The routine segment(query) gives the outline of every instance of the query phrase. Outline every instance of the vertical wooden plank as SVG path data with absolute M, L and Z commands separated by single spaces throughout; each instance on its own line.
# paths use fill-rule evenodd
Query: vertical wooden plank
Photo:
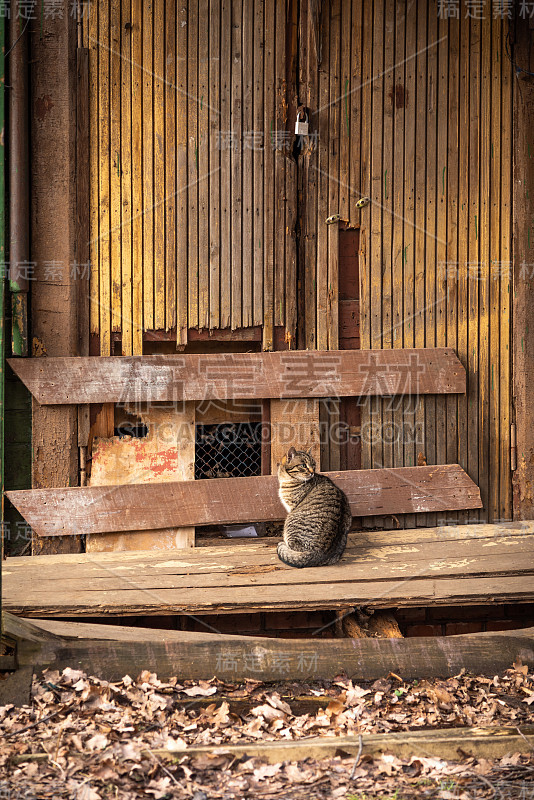
M 514 419 L 517 441 L 517 466 L 513 476 L 513 519 L 532 519 L 534 515 L 534 494 L 531 489 L 534 479 L 534 427 L 532 423 L 532 405 L 534 394 L 534 327 L 532 323 L 532 310 L 534 302 L 532 218 L 531 207 L 534 190 L 534 166 L 532 138 L 534 127 L 534 84 L 529 80 L 521 80 L 502 56 L 504 41 L 500 52 L 502 64 L 502 118 L 513 119 L 513 338 L 513 377 Z M 511 215 L 507 197 L 510 177 L 506 152 L 511 145 L 509 125 L 502 133 L 501 143 L 503 158 L 501 166 L 502 202 L 501 258 L 508 258 L 510 237 L 509 219 Z M 525 20 L 516 23 L 515 32 L 514 57 L 517 63 L 533 72 L 534 52 L 529 24 Z M 511 109 L 512 73 L 513 77 L 513 118 Z
M 340 151 L 342 120 L 342 106 L 340 81 L 341 67 L 341 39 L 342 33 L 341 24 L 342 0 L 333 0 L 331 5 L 330 32 L 329 73 L 330 77 L 329 96 L 330 105 L 329 112 L 329 130 L 328 195 L 328 211 L 335 210 L 335 213 L 340 213 L 342 191 L 341 184 L 346 187 L 346 177 L 340 182 Z M 328 268 L 326 294 L 327 348 L 336 350 L 339 348 L 339 315 L 338 311 L 339 295 L 339 222 L 326 226 L 328 254 Z M 347 165 L 343 164 L 346 172 Z M 338 454 L 335 458 L 340 459 Z
M 273 199 L 274 173 L 274 161 L 273 134 L 275 123 L 275 98 L 274 87 L 275 51 L 275 0 L 265 0 L 264 81 L 264 198 L 264 214 L 264 297 L 263 337 L 262 346 L 263 350 L 273 350 L 274 322 L 274 206 Z
M 127 28 L 125 24 L 132 22 L 131 0 L 122 0 L 121 5 L 120 24 L 122 35 L 122 40 L 120 66 L 121 72 L 120 123 L 121 201 L 120 207 L 121 221 L 120 233 L 121 237 L 122 348 L 122 355 L 133 355 L 133 301 L 132 242 L 132 109 L 131 80 L 132 58 L 132 39 L 133 31 L 131 27 Z
M 106 356 L 111 354 L 111 266 L 110 237 L 110 86 L 110 63 L 109 2 L 103 2 L 99 7 L 99 101 L 98 118 L 100 122 L 99 129 L 99 200 L 100 218 L 99 222 L 100 238 L 100 354 Z
M 188 326 L 196 329 L 199 325 L 198 305 L 199 289 L 198 216 L 198 202 L 199 198 L 198 185 L 199 174 L 198 161 L 198 10 L 198 0 L 193 0 L 188 5 L 188 50 L 187 54 L 188 66 L 188 219 Z
M 288 153 L 286 160 L 285 185 L 285 260 L 286 266 L 285 289 L 285 341 L 289 349 L 296 349 L 297 327 L 297 306 L 298 302 L 297 285 L 297 240 L 296 235 L 297 221 L 302 222 L 302 210 L 300 220 L 297 220 L 297 195 L 298 191 L 297 160 Z M 286 124 L 290 135 L 289 140 L 293 142 L 291 123 L 295 114 L 296 106 L 295 88 L 298 83 L 299 52 L 298 45 L 298 0 L 290 0 L 288 7 L 286 43 L 287 62 L 285 70 L 287 85 L 284 89 L 288 105 L 288 118 Z
M 414 330 L 415 308 L 415 262 L 414 241 L 415 205 L 415 166 L 416 144 L 416 118 L 415 109 L 411 109 L 405 114 L 404 137 L 404 235 L 403 248 L 404 270 L 403 278 L 404 290 L 404 347 L 413 347 L 415 342 Z M 414 3 L 411 7 L 406 6 L 405 48 L 406 52 L 404 92 L 406 97 L 416 98 L 416 90 L 417 7 Z M 415 423 L 415 411 L 418 401 L 418 397 L 410 396 L 404 402 L 404 424 L 408 427 L 403 430 L 404 450 L 404 466 L 414 466 L 418 463 L 413 431 Z M 404 520 L 407 527 L 413 527 L 415 523 L 415 516 L 407 515 Z
M 317 345 L 316 327 L 317 263 L 317 207 L 319 174 L 317 170 L 318 160 L 318 147 L 317 138 L 319 134 L 320 120 L 317 111 L 320 102 L 318 95 L 319 67 L 317 59 L 317 49 L 314 39 L 313 29 L 314 23 L 311 4 L 304 9 L 301 3 L 301 38 L 305 51 L 303 55 L 305 66 L 303 78 L 305 82 L 305 89 L 299 99 L 310 111 L 310 138 L 303 142 L 302 159 L 302 181 L 299 187 L 299 193 L 303 207 L 304 244 L 303 251 L 304 302 L 303 307 L 305 325 L 302 346 L 308 349 L 315 349 Z
M 393 174 L 390 173 L 387 202 L 393 209 L 391 252 L 392 329 L 392 348 L 402 348 L 404 344 L 403 330 L 404 324 L 404 223 L 404 125 L 406 113 L 415 113 L 415 101 L 420 108 L 419 93 L 416 98 L 407 98 L 404 72 L 405 50 L 406 6 L 395 3 L 395 46 L 393 79 L 391 101 L 394 119 L 393 140 Z M 395 467 L 404 466 L 403 432 L 404 428 L 403 401 L 399 398 L 394 399 L 393 422 L 394 437 L 393 450 L 393 461 Z M 426 13 L 424 9 L 418 8 L 418 20 Z M 425 153 L 424 148 L 418 148 L 416 156 Z M 425 175 L 423 169 L 422 184 L 423 188 Z M 423 97 L 420 107 L 425 108 Z M 406 111 L 407 102 L 411 104 Z
M 372 132 L 371 155 L 371 195 L 370 246 L 370 335 L 370 348 L 382 349 L 382 265 L 383 261 L 382 240 L 383 209 L 384 201 L 383 147 L 382 140 L 383 134 L 384 84 L 384 41 L 385 9 L 384 0 L 377 0 L 374 4 L 374 21 L 372 53 Z M 377 397 L 371 401 L 373 414 L 372 468 L 379 468 L 383 467 L 383 450 L 381 402 Z M 380 519 L 378 525 L 383 524 Z
M 142 62 L 143 57 L 142 46 L 142 0 L 132 0 L 131 51 L 132 55 L 131 74 L 132 156 L 132 309 L 133 330 L 132 335 L 132 351 L 134 355 L 142 355 L 143 345 L 143 239 L 143 210 L 144 200 L 142 146 L 143 111 L 141 102 L 143 81 Z
M 254 0 L 254 42 L 253 101 L 253 131 L 255 132 L 253 140 L 253 232 L 253 286 L 254 308 L 253 325 L 263 325 L 263 279 L 264 247 L 263 224 L 263 207 L 264 175 L 263 168 L 265 137 L 257 136 L 262 140 L 257 142 L 256 135 L 264 132 L 264 114 L 263 103 L 264 71 L 263 67 L 264 57 L 264 5 L 263 0 Z
M 89 76 L 89 50 L 85 47 L 79 47 L 76 52 L 76 216 L 77 236 L 75 252 L 77 261 L 71 266 L 71 277 L 76 284 L 77 328 L 77 353 L 84 356 L 89 354 L 89 336 L 90 332 L 89 313 L 90 296 L 88 290 L 90 276 L 87 271 L 90 260 L 91 223 L 90 214 L 90 141 Z
M 143 324 L 146 331 L 154 328 L 154 215 L 153 118 L 153 73 L 154 69 L 153 50 L 153 19 L 154 13 L 153 0 L 143 0 L 142 38 L 143 76 L 142 99 L 142 110 L 143 194 Z
M 459 21 L 450 18 L 448 36 L 448 131 L 446 172 L 447 196 L 447 263 L 445 269 L 437 268 L 440 280 L 439 286 L 446 290 L 446 345 L 458 350 L 457 324 L 458 324 L 458 198 L 459 186 L 458 182 L 459 108 L 459 52 L 460 47 L 459 30 Z M 446 442 L 446 463 L 458 463 L 458 396 L 448 396 L 445 400 Z M 458 514 L 446 514 L 447 521 L 455 524 L 458 520 Z
M 121 0 L 111 0 L 110 9 L 110 151 L 110 189 L 109 202 L 111 231 L 110 232 L 111 254 L 111 326 L 112 332 L 120 332 L 122 328 L 122 314 L 121 237 L 121 206 L 122 202 L 121 193 L 122 160 L 121 153 Z
M 437 101 L 439 118 L 438 122 L 436 159 L 437 171 L 436 234 L 436 346 L 446 346 L 446 325 L 447 291 L 446 270 L 439 270 L 439 264 L 447 264 L 448 257 L 447 242 L 447 142 L 448 130 L 446 125 L 440 124 L 441 114 L 448 114 L 448 50 L 449 20 L 440 15 L 438 27 L 438 34 L 440 41 L 438 45 L 438 82 Z M 436 453 L 437 463 L 446 463 L 446 399 L 442 396 L 436 396 Z
M 501 399 L 501 353 L 500 316 L 501 286 L 506 280 L 506 266 L 501 263 L 500 243 L 501 235 L 501 122 L 502 91 L 501 86 L 501 62 L 499 57 L 501 20 L 492 20 L 490 40 L 487 44 L 489 66 L 491 70 L 490 116 L 488 129 L 490 170 L 489 181 L 490 191 L 488 217 L 489 255 L 488 273 L 489 287 L 489 361 L 490 378 L 489 397 L 489 507 L 492 520 L 501 521 L 500 494 L 500 483 L 508 464 L 501 464 L 501 452 L 500 437 L 502 433 L 500 415 L 500 406 L 506 407 L 506 395 Z
M 492 391 L 492 378 L 489 348 L 490 282 L 490 229 L 489 225 L 490 205 L 490 173 L 491 99 L 490 95 L 491 87 L 491 15 L 484 14 L 481 24 L 480 132 L 480 191 L 478 233 L 480 244 L 479 287 L 479 326 L 478 347 L 479 369 L 479 407 L 478 452 L 479 465 L 491 465 L 495 469 L 496 465 L 490 462 L 489 434 L 490 395 Z M 484 507 L 486 521 L 492 522 L 494 510 L 491 505 L 489 493 L 490 482 L 496 482 L 498 491 L 498 467 L 490 478 L 490 471 L 484 466 L 479 471 L 479 486 Z
M 242 310 L 242 327 L 249 327 L 253 325 L 253 236 L 252 232 L 253 222 L 253 155 L 252 144 L 254 140 L 252 132 L 253 124 L 254 54 L 254 2 L 244 2 L 243 6 L 242 55 L 242 122 L 243 138 L 242 161 Z
M 341 193 L 340 182 L 340 162 L 341 118 L 342 108 L 340 80 L 341 68 L 341 8 L 342 0 L 332 0 L 330 11 L 330 24 L 329 73 L 330 77 L 329 96 L 330 107 L 329 112 L 328 199 L 328 212 L 335 209 L 339 214 Z M 326 304 L 327 348 L 338 350 L 339 344 L 339 222 L 326 226 L 328 254 L 328 264 L 327 283 L 325 288 Z M 331 398 L 328 405 L 328 413 L 330 448 L 329 468 L 334 470 L 340 468 L 340 445 L 336 434 L 339 429 L 340 415 L 340 399 Z
M 176 132 L 177 128 L 176 111 L 176 24 L 177 16 L 176 0 L 165 0 L 165 27 L 164 31 L 165 43 L 164 83 L 165 105 L 164 130 L 165 173 L 164 194 L 165 266 L 165 330 L 176 328 L 176 207 L 177 199 L 176 168 Z
M 297 327 L 297 256 L 296 237 L 297 215 L 297 164 L 295 160 L 287 158 L 286 163 L 285 185 L 286 203 L 285 234 L 285 256 L 286 266 L 285 289 L 285 338 L 289 349 L 295 349 L 296 345 Z
M 469 20 L 462 14 L 459 22 L 460 32 L 459 104 L 458 145 L 458 233 L 457 296 L 457 355 L 467 369 L 468 357 L 468 240 L 467 236 L 469 213 L 469 127 L 470 123 L 469 100 L 469 63 L 470 31 Z M 467 446 L 468 442 L 468 409 L 467 394 L 458 397 L 458 462 L 465 471 L 468 466 Z M 463 523 L 467 521 L 467 512 L 461 512 L 458 516 L 458 520 Z M 467 373 L 468 385 L 471 377 Z
M 98 44 L 99 39 L 98 26 L 98 5 L 92 4 L 89 9 L 88 31 L 89 65 L 89 119 L 90 177 L 89 181 L 90 201 L 89 215 L 90 225 L 90 334 L 98 334 L 100 330 L 100 234 L 99 222 L 100 196 L 100 171 L 99 145 L 100 141 L 99 106 L 100 93 L 99 80 L 99 65 L 102 52 Z M 108 57 L 106 52 L 103 57 Z
M 426 90 L 426 220 L 425 271 L 426 275 L 425 300 L 425 347 L 436 347 L 436 205 L 437 201 L 436 188 L 437 127 L 438 117 L 437 96 L 438 74 L 438 19 L 436 2 L 432 2 L 428 4 L 427 25 L 428 54 L 427 59 Z M 436 402 L 434 397 L 425 397 L 425 454 L 428 465 L 439 463 L 436 459 Z M 437 521 L 436 514 L 427 514 L 427 525 L 434 526 Z
M 348 217 L 351 225 L 359 224 L 361 213 L 356 204 L 364 190 L 361 183 L 360 166 L 361 154 L 360 150 L 363 120 L 362 111 L 362 24 L 363 3 L 358 0 L 351 0 L 350 69 L 350 92 L 348 105 L 349 113 L 349 120 L 348 124 L 350 153 L 350 184 L 349 199 L 350 203 Z
M 187 343 L 188 311 L 188 192 L 188 61 L 188 21 L 187 6 L 178 3 L 176 27 L 176 178 L 177 184 L 176 207 L 176 307 L 177 347 L 181 347 Z
M 166 172 L 165 155 L 166 151 L 165 144 L 165 93 L 164 86 L 165 64 L 165 5 L 163 0 L 154 0 L 154 132 L 153 136 L 154 150 L 154 312 L 154 329 L 165 329 L 165 243 L 166 239 L 165 222 L 165 176 Z
M 231 324 L 231 254 L 230 246 L 231 242 L 231 173 L 230 169 L 233 144 L 233 133 L 231 129 L 231 70 L 232 48 L 232 19 L 231 0 L 221 0 L 221 30 L 220 71 L 221 78 L 220 89 L 220 103 L 221 115 L 220 119 L 221 141 L 220 159 L 221 175 L 221 212 L 220 261 L 221 294 L 220 303 L 220 328 L 228 328 Z
M 91 203 L 90 186 L 91 165 L 90 144 L 90 133 L 91 123 L 89 101 L 89 49 L 85 47 L 77 48 L 76 73 L 76 213 L 77 237 L 75 252 L 76 261 L 71 270 L 71 277 L 75 282 L 76 287 L 77 329 L 77 356 L 89 356 L 90 317 L 90 294 L 88 290 L 89 278 L 87 271 L 90 260 L 91 223 L 90 212 Z M 85 404 L 77 406 L 77 446 L 87 448 L 90 428 L 89 413 L 89 405 Z M 80 469 L 80 480 L 84 480 Z
M 371 77 L 372 71 L 371 46 L 373 31 L 372 3 L 362 4 L 362 80 L 361 103 L 361 167 L 360 190 L 362 195 L 371 197 L 371 140 L 373 131 L 372 126 L 372 96 Z M 371 303 L 370 248 L 371 203 L 360 211 L 361 234 L 360 241 L 360 301 L 361 347 L 366 350 L 371 348 L 371 330 L 370 307 Z M 371 399 L 365 399 L 362 403 L 362 468 L 372 468 L 371 434 Z
M 307 450 L 311 447 L 313 456 L 316 461 L 318 470 L 326 468 L 320 459 L 319 407 L 321 401 L 312 399 L 298 400 L 270 400 L 271 442 L 271 473 L 276 475 L 278 465 L 291 446 L 298 450 Z
M 220 55 L 221 51 L 220 32 L 220 12 L 221 4 L 220 0 L 210 0 L 209 7 L 209 50 L 208 54 L 209 62 L 209 329 L 220 327 L 220 238 L 221 234 L 220 217 L 220 150 L 218 136 L 220 128 Z
M 416 136 L 415 171 L 415 210 L 414 255 L 415 304 L 414 333 L 415 346 L 421 348 L 425 346 L 425 301 L 426 238 L 425 231 L 426 209 L 426 147 L 427 71 L 427 3 L 422 0 L 418 0 L 417 9 L 417 25 L 416 94 L 414 102 L 407 113 L 415 113 Z M 417 438 L 416 453 L 419 461 L 419 453 L 426 457 L 425 418 L 425 405 L 426 397 L 419 397 L 415 411 L 415 426 L 414 433 Z M 417 524 L 426 525 L 428 521 L 426 515 L 417 515 Z M 405 106 L 407 99 L 405 93 L 403 98 Z M 400 467 L 401 463 L 396 460 L 395 465 Z M 399 427 L 403 424 L 399 421 Z
M 341 0 L 340 7 L 340 21 L 339 25 L 340 47 L 339 82 L 338 89 L 341 102 L 339 128 L 339 204 L 338 208 L 342 220 L 350 221 L 350 196 L 351 192 L 350 177 L 351 108 L 353 100 L 350 93 L 351 89 L 351 22 L 352 0 Z
M 275 12 L 276 16 L 275 25 L 276 35 L 274 45 L 275 57 L 274 61 L 275 105 L 275 118 L 273 147 L 275 176 L 274 181 L 274 193 L 272 197 L 272 201 L 274 208 L 274 226 L 275 234 L 273 242 L 274 248 L 274 284 L 273 288 L 274 302 L 274 326 L 284 325 L 285 315 L 285 167 L 287 142 L 285 138 L 287 115 L 285 58 L 286 52 L 286 5 L 275 2 Z
M 470 19 L 470 84 L 469 171 L 469 207 L 468 230 L 469 241 L 468 262 L 468 376 L 468 473 L 475 483 L 479 484 L 478 435 L 479 395 L 479 371 L 478 348 L 479 322 L 479 286 L 478 273 L 480 261 L 479 238 L 480 213 L 479 206 L 480 180 L 480 57 L 481 53 L 480 38 L 480 20 Z M 479 515 L 477 511 L 469 513 L 468 518 L 470 522 L 478 521 Z
M 328 291 L 328 227 L 325 222 L 329 214 L 329 178 L 330 106 L 329 70 L 330 66 L 329 40 L 331 5 L 325 6 L 320 28 L 322 63 L 319 69 L 318 92 L 319 110 L 318 114 L 319 132 L 317 147 L 317 181 L 318 185 L 316 229 L 317 243 L 316 292 L 316 349 L 325 351 L 328 347 L 327 311 Z
M 199 242 L 199 328 L 209 328 L 209 245 L 210 237 L 209 230 L 210 210 L 209 187 L 209 112 L 208 105 L 209 83 L 209 0 L 199 0 L 199 35 L 198 58 L 198 168 L 199 226 L 198 230 Z
M 235 147 L 231 149 L 231 259 L 232 281 L 231 311 L 232 329 L 242 327 L 242 287 L 243 281 L 242 246 L 243 242 L 242 233 L 243 187 L 242 183 L 243 149 L 242 92 L 243 79 L 242 70 L 242 37 L 243 31 L 242 0 L 232 0 L 232 35 L 231 84 L 231 123 L 230 128 L 236 143 Z
M 393 139 L 393 118 L 395 111 L 394 67 L 395 63 L 395 0 L 385 0 L 384 49 L 384 74 L 383 139 L 383 160 L 382 169 L 383 191 L 382 236 L 383 249 L 382 254 L 382 347 L 389 350 L 393 345 L 393 294 L 399 292 L 400 284 L 395 279 L 392 252 L 392 230 L 396 223 L 392 213 L 393 209 L 394 150 Z M 393 428 L 393 408 L 396 398 L 386 398 L 382 405 L 383 467 L 394 467 L 393 439 L 391 435 Z
M 501 263 L 499 323 L 500 321 L 500 395 L 499 410 L 500 480 L 499 519 L 508 520 L 513 518 L 512 495 L 511 445 L 510 437 L 512 417 L 512 286 L 512 236 L 512 223 L 513 215 L 523 213 L 513 204 L 512 191 L 512 152 L 520 153 L 513 145 L 513 125 L 495 125 L 495 140 L 500 136 L 500 171 L 501 193 L 500 213 L 501 225 L 500 259 Z M 508 24 L 508 20 L 502 20 L 494 25 L 498 28 L 494 36 L 493 62 L 497 71 L 500 67 L 501 90 L 500 94 L 502 120 L 513 120 L 516 126 L 519 118 L 514 116 L 512 97 L 512 87 L 513 73 L 511 62 L 504 56 Z M 529 191 L 531 185 L 527 175 L 521 175 L 522 185 Z M 530 98 L 524 95 L 521 102 L 528 102 L 532 96 L 532 87 L 530 87 Z M 522 135 L 530 136 L 532 128 L 528 128 Z M 528 447 L 528 442 L 522 439 L 522 447 Z M 533 61 L 531 52 L 530 67 L 531 71 Z M 523 287 L 517 286 L 518 292 Z

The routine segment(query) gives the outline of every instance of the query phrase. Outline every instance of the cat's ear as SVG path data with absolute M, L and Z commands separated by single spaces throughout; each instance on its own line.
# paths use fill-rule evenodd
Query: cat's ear
M 291 447 L 288 452 L 287 457 L 290 459 L 296 456 L 296 451 L 294 447 Z
M 310 447 L 307 452 L 307 456 L 308 454 L 311 458 L 312 456 L 312 447 Z

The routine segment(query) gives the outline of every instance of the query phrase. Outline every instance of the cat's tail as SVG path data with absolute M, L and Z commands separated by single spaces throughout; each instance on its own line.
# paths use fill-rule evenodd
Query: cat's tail
M 288 547 L 284 542 L 279 543 L 278 548 L 278 556 L 282 562 L 289 566 L 300 568 L 314 567 L 332 565 L 338 562 L 341 558 L 345 549 L 346 541 L 346 536 L 345 539 L 338 540 L 332 548 L 328 552 L 314 551 L 298 551 Z

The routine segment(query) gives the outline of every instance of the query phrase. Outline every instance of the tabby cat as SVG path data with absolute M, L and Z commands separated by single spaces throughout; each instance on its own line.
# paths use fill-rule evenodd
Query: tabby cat
M 316 464 L 310 452 L 297 451 L 292 446 L 278 467 L 279 495 L 282 503 L 288 512 L 283 531 L 283 541 L 279 543 L 277 552 L 281 561 L 290 566 L 301 568 L 335 564 L 340 560 L 344 552 L 352 519 L 349 503 L 345 494 L 326 476 L 315 471 Z

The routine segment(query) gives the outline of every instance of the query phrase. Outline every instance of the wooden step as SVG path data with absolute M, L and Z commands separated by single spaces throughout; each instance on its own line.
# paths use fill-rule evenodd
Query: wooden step
M 8 558 L 3 565 L 3 609 L 25 616 L 66 617 L 154 614 L 209 614 L 283 610 L 344 609 L 359 605 L 382 608 L 406 606 L 484 604 L 493 602 L 534 601 L 534 522 L 465 526 L 351 534 L 345 557 L 336 566 L 296 570 L 281 563 L 276 556 L 275 540 L 243 544 L 164 552 L 124 552 Z

